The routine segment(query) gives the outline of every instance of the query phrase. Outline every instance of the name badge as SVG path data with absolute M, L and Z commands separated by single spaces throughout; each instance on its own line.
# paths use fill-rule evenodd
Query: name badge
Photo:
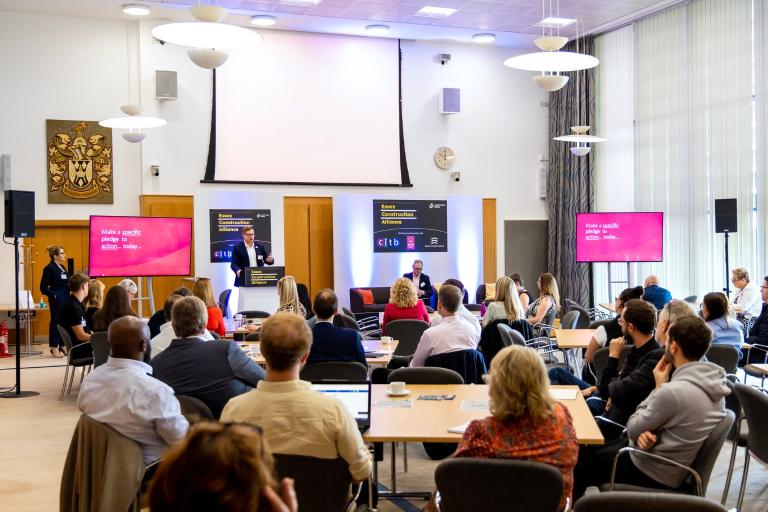
M 423 287 L 425 286 L 425 282 L 420 282 L 420 285 L 418 286 Z
M 66 274 L 62 273 L 61 275 L 61 279 L 67 279 L 67 278 Z
M 258 254 L 257 257 L 258 260 L 262 260 L 263 258 L 264 257 L 260 254 Z
M 86 327 L 86 320 L 84 319 L 81 320 L 81 325 L 84 327 Z

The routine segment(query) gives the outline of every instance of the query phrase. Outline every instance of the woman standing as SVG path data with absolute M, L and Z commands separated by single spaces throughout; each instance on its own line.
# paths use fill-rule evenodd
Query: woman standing
M 496 281 L 495 294 L 495 301 L 489 304 L 487 311 L 482 321 L 483 327 L 496 320 L 506 320 L 510 322 L 525 319 L 525 312 L 518 295 L 517 289 L 513 280 L 506 276 L 502 276 Z
M 57 327 L 61 308 L 69 296 L 68 284 L 69 276 L 65 267 L 66 259 L 65 250 L 60 246 L 55 245 L 47 247 L 47 249 L 51 262 L 44 268 L 40 284 L 40 291 L 47 296 L 50 308 L 49 343 L 50 351 L 53 357 L 63 357 L 65 350 Z
M 276 312 L 284 312 L 293 313 L 307 319 L 307 314 L 306 310 L 299 300 L 296 282 L 294 276 L 285 276 L 278 281 L 277 285 L 277 289 L 279 296 L 279 306 Z
M 534 325 L 538 323 L 542 323 L 551 326 L 560 307 L 560 299 L 558 286 L 554 276 L 550 273 L 543 273 L 538 278 L 537 283 L 539 290 L 539 298 L 530 304 L 526 315 L 528 322 Z
M 226 333 L 226 329 L 223 317 L 223 314 L 214 297 L 213 290 L 210 279 L 206 278 L 200 278 L 195 281 L 193 288 L 193 295 L 199 298 L 205 303 L 208 314 L 208 320 L 206 327 L 209 331 L 217 333 L 220 337 L 224 337 Z

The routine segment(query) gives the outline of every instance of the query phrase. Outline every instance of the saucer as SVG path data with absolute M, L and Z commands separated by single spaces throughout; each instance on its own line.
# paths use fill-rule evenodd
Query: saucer
M 411 392 L 408 390 L 403 390 L 405 391 L 399 393 L 395 393 L 389 390 L 387 390 L 387 394 L 390 396 L 395 397 L 400 397 L 409 395 Z

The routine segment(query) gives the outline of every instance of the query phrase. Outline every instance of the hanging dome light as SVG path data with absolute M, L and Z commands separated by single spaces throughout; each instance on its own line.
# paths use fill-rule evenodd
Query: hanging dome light
M 99 122 L 99 126 L 129 130 L 121 135 L 127 141 L 133 143 L 139 143 L 145 138 L 146 134 L 141 130 L 163 126 L 167 123 L 164 119 L 145 116 L 141 116 L 142 110 L 138 105 L 126 105 L 121 107 L 121 111 L 126 114 L 126 116 L 107 119 Z
M 568 142 L 577 143 L 569 149 L 573 155 L 579 157 L 589 154 L 591 150 L 590 144 L 604 142 L 608 139 L 587 134 L 591 126 L 572 126 L 571 129 L 574 134 L 555 137 L 554 140 Z

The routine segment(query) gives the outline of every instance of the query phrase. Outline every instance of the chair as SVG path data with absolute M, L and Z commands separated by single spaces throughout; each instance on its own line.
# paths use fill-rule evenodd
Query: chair
M 267 318 L 272 315 L 268 312 L 257 310 L 246 310 L 244 311 L 240 311 L 239 314 L 243 315 L 244 318 Z
M 71 394 L 71 389 L 75 373 L 78 367 L 82 368 L 80 381 L 81 385 L 86 371 L 86 367 L 90 367 L 93 363 L 93 351 L 90 343 L 82 343 L 73 347 L 71 338 L 66 330 L 61 326 L 57 324 L 57 328 L 67 350 L 67 364 L 62 388 L 59 399 L 62 402 L 66 388 L 67 395 Z M 69 376 L 69 384 L 67 388 L 67 380 Z
M 445 368 L 453 370 L 463 377 L 465 384 L 484 384 L 482 376 L 487 373 L 487 368 L 483 354 L 474 349 L 467 349 L 433 355 L 427 358 L 424 367 L 436 367 Z
M 260 333 L 256 332 L 252 332 L 254 333 L 250 333 L 245 336 L 244 341 L 260 341 Z
M 602 379 L 602 375 L 608 361 L 609 355 L 609 347 L 604 347 L 599 349 L 594 353 L 591 365 L 591 370 L 595 378 L 595 382 L 599 385 Z M 626 360 L 632 347 L 630 346 L 625 346 L 619 359 L 619 368 L 623 368 L 626 362 Z
M 561 321 L 561 329 L 575 329 L 577 323 L 579 319 L 579 311 L 572 310 L 565 314 Z
M 726 374 L 735 374 L 737 369 L 737 365 L 741 356 L 740 351 L 735 347 L 728 345 L 720 345 L 712 344 L 706 354 L 706 359 L 710 362 L 716 364 L 724 369 Z
M 464 384 L 464 380 L 461 375 L 454 371 L 446 368 L 426 367 L 418 367 L 416 368 L 402 368 L 394 370 L 389 374 L 388 381 L 393 382 L 401 381 L 411 385 L 424 384 L 429 385 L 452 384 Z
M 82 414 L 74 431 L 65 462 L 60 485 L 59 510 L 63 512 L 98 511 L 127 511 L 138 512 L 141 498 L 141 485 L 145 470 L 142 452 L 137 442 L 119 433 L 109 426 Z
M 192 396 L 187 395 L 177 394 L 176 397 L 180 405 L 181 411 L 184 416 L 190 424 L 193 424 L 202 421 L 216 421 L 216 419 L 208 406 L 202 401 Z
M 221 336 L 217 333 L 213 331 L 209 331 L 209 332 L 211 336 L 214 340 L 220 340 L 221 338 Z
M 696 304 L 697 300 L 697 295 L 690 295 L 692 296 L 688 296 L 683 299 L 684 302 L 692 304 Z
M 107 362 L 110 352 L 110 347 L 108 341 L 108 335 L 107 331 L 99 331 L 92 333 L 90 341 L 93 352 L 93 367 L 95 368 Z
M 229 301 L 232 291 L 231 289 L 226 289 L 220 293 L 218 300 L 218 305 L 221 310 L 223 314 L 224 318 L 228 318 L 228 305 Z
M 717 457 L 734 422 L 735 416 L 732 411 L 726 409 L 725 416 L 709 435 L 701 447 L 696 457 L 690 467 L 681 464 L 671 459 L 637 448 L 627 447 L 620 449 L 614 459 L 610 484 L 600 486 L 601 491 L 613 491 L 666 492 L 682 494 L 694 494 L 698 496 L 706 496 L 709 479 Z M 680 488 L 673 490 L 650 489 L 632 485 L 614 483 L 616 469 L 619 457 L 630 453 L 638 454 L 642 457 L 648 457 L 684 469 L 689 473 L 689 477 Z
M 657 512 L 728 512 L 725 508 L 703 497 L 661 493 L 625 492 L 620 493 L 609 493 L 589 494 L 584 496 L 575 503 L 574 512 L 646 512 L 650 511 Z
M 421 320 L 407 319 L 409 320 L 395 320 L 387 324 L 386 329 L 386 334 L 399 342 L 392 356 L 392 361 L 399 360 L 392 365 L 396 368 L 399 363 L 400 366 L 407 365 L 414 353 L 424 331 L 429 328 L 429 324 Z
M 314 512 L 340 512 L 345 510 L 354 499 L 349 500 L 352 479 L 347 462 L 340 458 L 326 459 L 297 455 L 274 454 L 275 468 L 279 481 L 286 477 L 294 479 L 299 510 L 310 510 Z
M 602 320 L 597 320 L 593 321 L 589 324 L 588 328 L 593 329 L 595 329 L 601 326 L 604 326 L 612 321 L 612 319 L 600 319 Z
M 589 312 L 585 309 L 578 305 L 576 305 L 571 307 L 570 311 L 578 312 L 578 319 L 574 328 L 579 329 L 585 329 L 590 327 L 591 321 L 591 316 Z
M 733 427 L 726 438 L 731 441 L 732 446 L 728 469 L 726 476 L 721 504 L 725 505 L 729 491 L 734 469 L 737 449 L 746 447 L 748 442 L 748 429 L 744 424 L 744 415 L 739 398 L 735 391 L 734 385 L 737 380 L 736 375 L 726 375 L 726 383 L 731 391 L 725 398 L 725 406 L 734 413 L 736 419 Z
M 367 367 L 358 362 L 329 361 L 331 362 L 319 362 L 306 365 L 300 372 L 300 378 L 305 381 L 328 380 L 337 380 L 364 381 L 368 379 L 368 371 Z
M 334 326 L 339 327 L 352 329 L 358 331 L 360 331 L 358 324 L 354 318 L 349 316 L 345 314 L 338 314 L 334 316 L 333 321 Z
M 749 433 L 746 448 L 744 467 L 737 505 L 737 510 L 741 510 L 745 492 L 750 460 L 751 457 L 755 457 L 765 465 L 768 460 L 768 397 L 765 390 L 741 384 L 734 384 L 735 390 L 743 409 Z
M 513 329 L 508 325 L 503 323 L 497 324 L 497 328 L 502 339 L 505 347 L 513 345 L 519 345 L 524 346 L 526 345 L 526 341 L 522 334 L 517 331 Z
M 561 497 L 563 493 L 563 480 L 560 471 L 553 466 L 537 462 L 520 460 L 506 459 L 456 458 L 441 462 L 435 470 L 435 481 L 440 497 L 440 511 L 445 512 L 459 512 L 470 511 L 497 512 L 520 511 L 555 512 L 559 510 Z

